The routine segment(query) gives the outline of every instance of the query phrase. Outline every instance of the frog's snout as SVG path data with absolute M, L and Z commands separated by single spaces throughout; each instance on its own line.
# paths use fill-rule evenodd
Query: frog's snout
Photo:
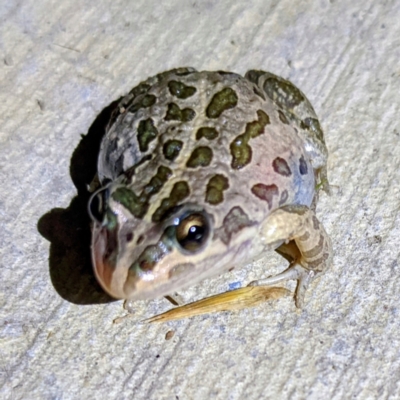
M 127 270 L 123 268 L 118 268 L 117 263 L 117 256 L 118 246 L 116 246 L 114 233 L 105 226 L 100 223 L 95 221 L 92 230 L 92 246 L 91 244 L 92 262 L 95 275 L 102 288 L 111 296 L 115 298 L 121 299 L 126 297 L 123 288 L 124 283 L 126 279 Z

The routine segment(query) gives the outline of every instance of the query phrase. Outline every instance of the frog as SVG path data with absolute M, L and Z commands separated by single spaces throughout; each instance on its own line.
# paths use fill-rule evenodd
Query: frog
M 111 116 L 100 146 L 96 176 L 100 186 L 92 195 L 88 207 L 92 222 L 91 252 L 95 275 L 103 289 L 114 298 L 129 300 L 150 300 L 180 291 L 205 279 L 245 265 L 275 250 L 289 261 L 289 267 L 279 274 L 251 282 L 253 286 L 273 284 L 290 280 L 298 281 L 294 296 L 296 307 L 303 307 L 306 292 L 311 283 L 329 269 L 332 263 L 333 253 L 331 241 L 315 211 L 320 189 L 328 193 L 327 164 L 328 154 L 323 131 L 313 107 L 302 91 L 289 81 L 272 73 L 259 70 L 249 70 L 244 76 L 228 71 L 199 71 L 187 66 L 163 72 L 142 82 L 121 99 Z

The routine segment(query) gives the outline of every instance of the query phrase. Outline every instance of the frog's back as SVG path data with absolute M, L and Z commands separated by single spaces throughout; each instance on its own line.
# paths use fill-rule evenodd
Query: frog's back
M 158 75 L 141 84 L 123 99 L 103 142 L 99 162 L 99 174 L 101 179 L 116 180 L 122 173 L 129 181 L 130 189 L 146 203 L 141 212 L 140 218 L 157 223 L 169 207 L 183 203 L 192 203 L 206 210 L 213 216 L 215 227 L 221 226 L 232 213 L 246 221 L 262 221 L 272 210 L 287 204 L 299 204 L 310 205 L 314 194 L 314 172 L 304 148 L 304 140 L 282 110 L 255 84 L 237 74 L 222 72 L 198 72 L 192 69 L 182 68 Z

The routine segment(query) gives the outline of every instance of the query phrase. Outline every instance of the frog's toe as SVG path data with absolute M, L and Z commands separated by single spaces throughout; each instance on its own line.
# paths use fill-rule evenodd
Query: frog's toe
M 295 295 L 295 301 L 296 307 L 301 308 L 303 307 L 305 294 L 310 284 L 316 276 L 315 271 L 309 270 L 306 269 L 299 264 L 292 267 L 298 271 L 298 276 L 297 280 L 298 282 Z
M 296 262 L 293 262 L 288 269 L 277 275 L 262 279 L 250 282 L 248 286 L 256 286 L 267 285 L 265 286 L 273 285 L 277 283 L 282 282 L 289 280 L 297 280 L 298 284 L 296 289 L 295 300 L 297 308 L 302 308 L 304 301 L 305 294 L 310 284 L 316 275 L 315 271 L 310 271 L 305 268 L 300 264 Z
M 252 286 L 271 285 L 289 280 L 295 280 L 299 279 L 300 273 L 296 267 L 297 265 L 293 266 L 291 265 L 288 269 L 277 275 L 268 277 L 268 278 L 253 281 L 248 284 L 248 286 Z

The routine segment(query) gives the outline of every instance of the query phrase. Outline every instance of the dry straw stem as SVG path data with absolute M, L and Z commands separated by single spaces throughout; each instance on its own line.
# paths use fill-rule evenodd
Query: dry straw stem
M 234 311 L 256 306 L 266 301 L 280 298 L 289 294 L 290 290 L 280 287 L 253 286 L 255 287 L 245 287 L 219 294 L 172 309 L 166 312 L 147 319 L 143 322 L 165 322 L 210 313 L 222 311 Z

